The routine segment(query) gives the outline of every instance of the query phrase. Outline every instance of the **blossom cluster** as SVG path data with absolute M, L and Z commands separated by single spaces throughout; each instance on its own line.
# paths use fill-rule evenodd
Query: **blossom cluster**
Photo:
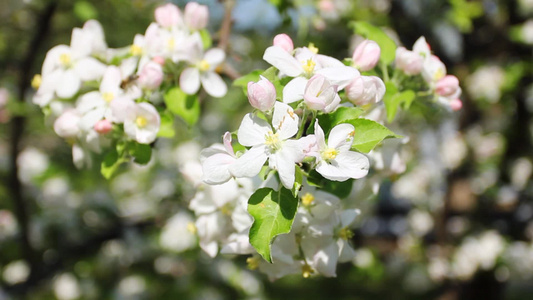
M 225 60 L 225 52 L 217 47 L 209 49 L 211 41 L 206 28 L 209 18 L 208 7 L 191 1 L 185 7 L 184 12 L 171 3 L 161 6 L 155 10 L 155 21 L 149 25 L 144 35 L 137 34 L 130 46 L 112 50 L 107 46 L 102 27 L 97 20 L 89 20 L 82 27 L 73 29 L 70 45 L 58 45 L 49 50 L 44 61 L 41 74 L 35 76 L 32 84 L 37 90 L 32 101 L 54 120 L 54 132 L 71 143 L 74 163 L 79 168 L 91 164 L 91 152 L 104 153 L 113 145 L 125 144 L 132 148 L 137 144 L 152 144 L 158 136 L 169 136 L 160 132 L 162 115 L 167 113 L 169 103 L 177 99 L 165 99 L 165 106 L 161 100 L 173 82 L 178 81 L 182 92 L 189 95 L 197 95 L 201 85 L 210 96 L 221 97 L 227 93 L 227 87 L 222 78 L 217 74 L 216 69 Z M 126 151 L 119 151 L 118 156 L 127 156 Z

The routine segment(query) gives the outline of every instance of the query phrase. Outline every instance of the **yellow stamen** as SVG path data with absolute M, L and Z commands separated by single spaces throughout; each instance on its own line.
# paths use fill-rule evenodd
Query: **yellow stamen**
M 64 53 L 60 55 L 59 59 L 61 63 L 62 64 L 66 67 L 69 67 L 71 64 L 71 58 L 70 54 Z
M 314 271 L 308 264 L 304 264 L 306 265 L 302 266 L 302 276 L 305 278 L 309 278 L 314 272 Z
M 303 206 L 310 206 L 313 202 L 315 198 L 311 193 L 307 193 L 301 198 Z
M 168 49 L 172 50 L 172 48 L 173 50 L 175 46 L 175 42 L 174 38 L 170 38 L 169 40 L 168 38 L 167 45 Z
M 108 103 L 110 103 L 114 98 L 114 94 L 111 92 L 105 92 L 102 94 L 102 98 Z
M 210 64 L 206 60 L 202 60 L 198 65 L 199 70 L 203 72 L 208 71 L 210 68 Z
M 136 123 L 139 128 L 142 128 L 146 126 L 148 122 L 146 118 L 142 116 L 138 116 L 136 119 Z
M 269 131 L 267 135 L 265 137 L 265 144 L 270 147 L 273 151 L 277 150 L 281 148 L 281 142 L 279 139 L 279 134 L 277 133 L 274 134 L 272 131 Z
M 445 76 L 445 72 L 440 68 L 434 73 L 433 80 L 436 81 L 437 81 Z
M 317 47 L 315 47 L 314 43 L 310 43 L 308 46 L 308 49 L 315 54 L 317 54 L 319 50 Z
M 197 232 L 197 229 L 194 223 L 193 222 L 189 222 L 187 225 L 187 227 L 186 227 L 188 231 L 194 234 Z
M 345 227 L 346 228 L 342 228 L 338 233 L 339 238 L 344 239 L 342 240 L 347 240 L 351 239 L 354 235 L 354 233 L 349 229 Z
M 246 260 L 247 266 L 250 270 L 254 270 L 258 268 L 259 267 L 260 259 L 257 257 L 248 257 Z
M 141 56 L 143 53 L 143 49 L 139 46 L 135 45 L 131 45 L 130 48 L 130 52 L 132 56 Z
M 313 72 L 316 65 L 316 64 L 312 59 L 308 59 L 308 60 L 303 62 L 302 65 L 305 72 L 308 76 L 312 75 Z
M 348 135 L 350 137 L 354 137 L 355 135 L 355 130 L 351 131 Z
M 331 160 L 335 159 L 338 154 L 338 151 L 334 148 L 329 148 L 325 150 L 321 153 L 323 159 L 326 160 Z
M 292 119 L 294 120 L 295 118 L 295 113 L 292 111 L 288 109 L 287 108 L 287 112 Z
M 42 82 L 42 76 L 39 74 L 35 74 L 31 82 L 31 86 L 35 89 L 38 89 L 40 86 Z

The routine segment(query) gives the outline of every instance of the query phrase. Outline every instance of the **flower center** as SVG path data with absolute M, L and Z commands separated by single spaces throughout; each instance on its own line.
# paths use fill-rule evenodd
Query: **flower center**
M 146 126 L 148 122 L 146 118 L 142 116 L 138 116 L 136 119 L 136 125 L 140 128 L 142 128 Z
M 102 94 L 102 98 L 108 103 L 110 103 L 114 98 L 114 94 L 111 92 L 105 92 Z
M 265 135 L 265 144 L 273 151 L 279 150 L 281 147 L 281 142 L 279 138 L 279 134 L 277 133 L 274 134 L 272 131 L 269 131 L 267 135 Z
M 130 52 L 132 56 L 141 56 L 143 52 L 142 48 L 140 46 L 136 45 L 131 45 L 130 48 Z
M 309 278 L 314 272 L 314 271 L 308 264 L 304 264 L 306 265 L 302 266 L 302 276 L 305 278 Z
M 260 259 L 257 257 L 248 257 L 246 260 L 247 266 L 250 270 L 254 270 L 258 268 L 259 267 Z
M 346 227 L 341 229 L 340 229 L 338 233 L 339 238 L 344 239 L 342 240 L 347 240 L 351 239 L 354 235 L 354 234 L 351 230 Z
M 175 42 L 174 38 L 170 38 L 169 40 L 168 38 L 167 45 L 168 49 L 172 50 L 172 48 L 173 50 L 175 46 Z
M 323 159 L 327 161 L 335 159 L 338 154 L 338 151 L 334 148 L 327 148 L 326 150 L 322 151 L 321 155 Z
M 308 60 L 303 62 L 302 65 L 303 68 L 305 73 L 309 76 L 311 76 L 313 73 L 314 69 L 316 65 L 316 64 L 312 59 L 308 59 Z
M 313 202 L 315 198 L 311 193 L 307 193 L 301 198 L 303 206 L 310 206 Z
M 70 54 L 64 53 L 60 55 L 59 60 L 61 64 L 65 67 L 70 67 L 71 65 L 71 58 Z
M 438 68 L 436 72 L 434 73 L 433 80 L 436 81 L 437 81 L 445 76 L 445 73 L 442 68 Z
M 210 67 L 209 61 L 208 63 L 205 59 L 201 61 L 200 62 L 198 65 L 199 70 L 203 72 L 209 71 Z
M 42 82 L 42 76 L 40 74 L 36 74 L 33 78 L 31 82 L 31 85 L 34 89 L 38 89 L 40 86 Z
M 189 232 L 195 234 L 197 231 L 197 229 L 194 223 L 193 222 L 189 222 L 186 227 Z

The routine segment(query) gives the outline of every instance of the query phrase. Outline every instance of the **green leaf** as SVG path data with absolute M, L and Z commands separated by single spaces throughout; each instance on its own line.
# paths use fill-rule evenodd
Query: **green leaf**
M 196 95 L 188 95 L 184 92 L 178 87 L 173 87 L 166 92 L 164 96 L 164 101 L 170 111 L 176 115 L 180 116 L 186 123 L 190 125 L 194 125 L 197 121 L 200 115 L 200 107 L 198 99 Z
M 415 92 L 411 90 L 407 90 L 402 92 L 398 92 L 398 90 L 395 85 L 391 82 L 386 82 L 386 92 L 383 100 L 384 102 L 387 114 L 387 122 L 392 122 L 396 116 L 397 113 L 400 106 L 403 104 L 405 109 L 409 108 L 416 96 Z
M 353 125 L 355 129 L 354 139 L 352 145 L 352 149 L 355 150 L 366 153 L 370 152 L 370 151 L 386 138 L 397 138 L 401 137 L 390 130 L 384 126 L 378 123 L 371 120 L 365 119 L 359 118 L 361 119 L 350 120 L 344 123 L 349 123 Z
M 203 48 L 206 49 L 210 48 L 212 45 L 212 39 L 210 34 L 208 30 L 204 29 L 200 30 L 199 33 L 203 44 Z
M 98 18 L 98 12 L 97 10 L 91 2 L 87 1 L 78 1 L 74 3 L 73 11 L 75 16 L 82 21 L 85 21 Z
M 130 153 L 134 158 L 134 162 L 143 165 L 147 164 L 150 160 L 152 152 L 152 147 L 151 149 L 150 145 L 144 144 L 135 143 L 135 144 Z
M 353 185 L 353 178 L 342 182 L 328 180 L 323 177 L 315 170 L 311 171 L 307 180 L 308 184 L 319 188 L 320 189 L 330 193 L 342 199 L 347 197 L 350 195 Z
M 300 191 L 302 187 L 303 177 L 303 173 L 301 169 L 296 164 L 295 167 L 295 181 L 292 190 L 291 190 L 294 197 L 297 197 L 299 192 Z
M 254 219 L 252 226 L 249 232 L 249 237 L 250 243 L 265 260 L 272 263 L 271 254 L 271 245 L 275 237 L 280 234 L 289 233 L 293 223 L 298 204 L 298 199 L 289 190 L 282 187 L 279 192 L 269 188 L 263 188 L 259 189 L 249 198 L 248 205 L 248 211 Z
M 395 53 L 397 47 L 395 43 L 384 31 L 379 28 L 368 23 L 363 21 L 358 21 L 356 22 L 352 22 L 351 25 L 356 33 L 368 39 L 376 42 L 380 46 L 381 52 L 380 61 L 387 65 L 393 62 L 395 58 Z
M 109 179 L 111 178 L 118 168 L 125 160 L 123 157 L 120 157 L 115 149 L 113 149 L 108 152 L 104 158 L 104 159 L 101 164 L 101 174 L 105 177 L 103 178 Z
M 318 116 L 320 126 L 326 133 L 330 131 L 333 127 L 348 120 L 357 119 L 364 111 L 363 109 L 356 107 L 340 107 L 334 112 L 329 114 L 325 114 Z
M 166 111 L 160 114 L 161 118 L 161 122 L 159 130 L 157 134 L 158 137 L 170 138 L 174 137 L 175 133 L 175 131 L 173 126 L 174 118 L 173 116 L 170 112 Z

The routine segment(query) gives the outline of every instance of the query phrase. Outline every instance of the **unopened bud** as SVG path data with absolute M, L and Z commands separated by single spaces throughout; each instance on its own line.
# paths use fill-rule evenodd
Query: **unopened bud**
M 462 101 L 460 99 L 456 98 L 457 99 L 452 99 L 450 102 L 450 107 L 453 111 L 457 111 L 461 109 L 463 105 Z
M 100 134 L 105 134 L 109 133 L 112 129 L 112 123 L 108 120 L 104 119 L 95 123 L 94 128 L 95 131 Z
M 157 88 L 161 85 L 164 76 L 163 71 L 161 65 L 155 62 L 151 61 L 144 65 L 144 66 L 139 74 L 138 81 L 139 85 L 144 88 L 152 90 Z
M 447 75 L 445 76 L 436 82 L 435 89 L 436 93 L 444 97 L 453 97 L 458 91 L 460 89 L 459 85 L 459 81 L 456 76 L 451 75 Z
M 403 47 L 399 47 L 396 51 L 395 65 L 397 69 L 402 70 L 405 74 L 410 75 L 415 75 L 419 74 L 422 70 L 424 59 L 423 61 L 423 57 L 413 51 L 410 51 Z
M 250 103 L 253 107 L 258 109 L 262 111 L 266 111 L 270 109 L 274 106 L 276 99 L 276 90 L 273 84 L 268 80 L 262 76 L 260 76 L 261 78 L 257 83 L 253 82 L 248 82 L 248 98 Z
M 378 62 L 380 57 L 380 49 L 379 45 L 375 42 L 371 40 L 366 40 L 362 42 L 362 43 L 358 45 L 354 52 L 352 57 L 354 65 L 361 71 L 366 71 L 370 70 L 374 68 Z
M 352 80 L 350 84 L 345 88 L 348 99 L 353 103 L 357 105 L 364 105 L 379 102 L 383 97 L 385 93 L 385 86 L 383 82 L 379 77 L 373 76 L 359 76 Z
M 181 13 L 178 7 L 173 4 L 169 3 L 158 7 L 155 11 L 155 20 L 160 26 L 168 28 L 179 24 L 182 18 Z
M 77 136 L 80 130 L 79 125 L 80 119 L 81 119 L 76 110 L 71 109 L 64 112 L 55 120 L 54 125 L 54 130 L 58 136 L 65 138 L 73 138 Z
M 193 30 L 200 30 L 206 27 L 208 23 L 209 15 L 208 7 L 204 5 L 201 5 L 195 2 L 189 2 L 185 7 L 185 11 L 184 16 L 185 22 L 188 27 Z
M 288 52 L 292 52 L 294 49 L 294 45 L 292 39 L 286 34 L 279 34 L 274 37 L 273 44 L 275 46 L 281 47 L 283 49 Z

